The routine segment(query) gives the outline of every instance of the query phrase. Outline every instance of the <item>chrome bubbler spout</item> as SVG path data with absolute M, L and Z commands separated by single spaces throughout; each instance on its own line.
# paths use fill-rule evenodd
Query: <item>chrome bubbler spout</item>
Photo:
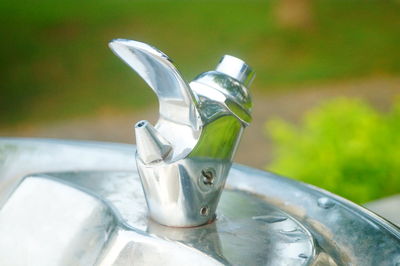
M 110 42 L 111 49 L 146 81 L 158 97 L 160 117 L 155 126 L 144 120 L 135 124 L 137 150 L 136 161 L 151 218 L 160 224 L 177 227 L 186 227 L 197 226 L 211 222 L 215 217 L 215 211 L 243 130 L 251 121 L 251 113 L 252 103 L 250 94 L 247 88 L 254 77 L 254 72 L 245 62 L 232 56 L 226 55 L 221 59 L 216 70 L 202 73 L 188 85 L 166 55 L 154 47 L 137 41 L 118 39 Z

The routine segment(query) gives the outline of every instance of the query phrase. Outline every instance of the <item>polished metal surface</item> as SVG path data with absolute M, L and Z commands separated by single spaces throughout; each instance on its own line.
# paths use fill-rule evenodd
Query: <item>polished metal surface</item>
M 397 265 L 400 261 L 400 229 L 367 210 L 348 201 L 323 190 L 269 173 L 234 164 L 230 172 L 216 212 L 217 217 L 214 223 L 192 228 L 174 228 L 161 225 L 148 218 L 144 195 L 134 160 L 135 146 L 121 144 L 22 139 L 0 139 L 0 189 L 1 193 L 0 214 L 0 265 Z
M 174 122 L 190 126 L 194 125 L 198 119 L 195 109 L 196 101 L 187 84 L 182 78 L 179 72 L 174 66 L 168 56 L 157 49 L 147 44 L 131 40 L 117 39 L 112 41 L 109 45 L 113 52 L 140 75 L 153 90 L 156 94 L 159 100 L 160 108 L 160 115 L 165 115 L 169 120 L 173 119 Z
M 202 225 L 211 222 L 215 217 L 215 211 L 243 130 L 251 122 L 251 98 L 247 88 L 254 76 L 252 69 L 241 60 L 229 55 L 224 56 L 215 70 L 204 73 L 187 85 L 167 56 L 155 48 L 141 42 L 117 39 L 110 43 L 111 49 L 146 81 L 157 95 L 160 103 L 160 118 L 154 127 L 147 121 L 139 121 L 135 126 L 137 150 L 136 160 L 151 218 L 164 225 L 179 227 L 189 227 Z
M 249 66 L 243 61 L 235 57 L 229 55 L 225 55 L 221 60 L 216 69 L 219 72 L 225 74 L 234 78 L 246 86 L 248 86 L 252 81 L 254 77 L 254 73 L 250 66 Z
M 149 45 L 130 40 L 116 40 L 109 44 L 113 51 L 141 76 L 157 94 L 160 102 L 160 118 L 154 127 L 147 121 L 139 121 L 135 126 L 137 146 L 111 143 L 0 138 L 0 265 L 197 265 L 400 265 L 400 229 L 370 211 L 321 189 L 268 173 L 231 163 L 243 130 L 251 121 L 252 100 L 247 88 L 255 74 L 245 62 L 231 56 L 224 56 L 215 70 L 203 73 L 188 85 L 166 55 Z

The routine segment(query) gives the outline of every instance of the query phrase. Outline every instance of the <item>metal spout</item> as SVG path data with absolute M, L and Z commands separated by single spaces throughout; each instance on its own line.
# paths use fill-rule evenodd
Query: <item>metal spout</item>
M 117 39 L 110 43 L 111 49 L 146 81 L 157 95 L 160 105 L 160 118 L 154 127 L 146 121 L 140 121 L 135 126 L 137 150 L 136 161 L 150 215 L 153 220 L 164 225 L 176 227 L 190 227 L 203 225 L 214 221 L 217 207 L 230 167 L 244 128 L 250 123 L 252 102 L 247 88 L 254 76 L 252 69 L 240 59 L 230 56 L 224 56 L 215 70 L 203 73 L 188 85 L 180 75 L 167 56 L 152 46 L 135 41 Z
M 136 139 L 138 156 L 143 162 L 147 164 L 152 163 L 159 162 L 165 159 L 172 150 L 170 143 L 158 133 L 156 129 L 146 120 L 143 120 L 136 123 L 135 128 Z

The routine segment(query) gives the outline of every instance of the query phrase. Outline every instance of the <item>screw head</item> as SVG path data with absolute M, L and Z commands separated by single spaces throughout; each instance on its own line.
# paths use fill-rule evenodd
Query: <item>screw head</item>
M 211 169 L 203 169 L 201 173 L 202 174 L 203 182 L 206 185 L 213 185 L 215 177 L 214 171 Z
M 203 216 L 208 216 L 209 212 L 209 209 L 206 205 L 204 208 L 203 206 L 200 210 L 200 214 Z

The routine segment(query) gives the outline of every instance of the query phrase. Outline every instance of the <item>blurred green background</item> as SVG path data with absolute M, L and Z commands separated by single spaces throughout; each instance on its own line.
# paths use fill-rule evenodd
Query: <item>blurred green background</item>
M 372 200 L 400 192 L 400 133 L 400 97 L 395 103 L 391 111 L 384 113 L 378 112 L 362 101 L 353 99 L 339 98 L 323 103 L 311 109 L 304 117 L 299 125 L 294 125 L 281 119 L 271 119 L 267 124 L 267 130 L 276 145 L 276 155 L 267 169 L 295 177 L 307 183 L 318 185 L 359 203 L 365 203 Z
M 311 86 L 351 80 L 367 79 L 373 77 L 397 77 L 400 71 L 400 1 L 328 0 L 220 1 L 142 1 L 134 0 L 76 1 L 27 0 L 22 2 L 14 1 L 3 2 L 0 6 L 0 31 L 3 37 L 1 42 L 0 127 L 10 129 L 69 120 L 82 117 L 92 118 L 100 115 L 139 112 L 156 103 L 156 99 L 145 83 L 118 59 L 107 47 L 108 41 L 114 38 L 126 38 L 138 40 L 152 44 L 170 56 L 187 79 L 191 80 L 199 73 L 214 68 L 221 55 L 230 54 L 243 58 L 258 72 L 253 87 L 255 95 L 271 95 L 279 92 L 287 95 Z M 312 132 L 305 131 L 288 139 L 280 138 L 272 123 L 268 127 L 275 134 L 268 134 L 276 157 L 268 159 L 268 165 L 282 174 L 299 178 L 342 194 L 324 182 L 324 177 L 307 179 L 307 172 L 293 166 L 296 156 L 279 151 L 290 149 L 287 144 L 296 142 Z M 383 196 L 371 192 L 371 196 L 344 194 L 357 202 Z M 360 183 L 373 178 L 373 173 L 356 172 Z M 321 125 L 327 132 L 337 124 Z M 352 116 L 354 111 L 350 107 L 345 115 Z M 258 123 L 262 124 L 269 118 L 265 115 Z M 345 178 L 337 178 L 338 182 L 346 182 Z M 345 141 L 341 148 L 346 150 L 347 146 Z M 386 191 L 387 195 L 400 191 Z M 350 160 L 355 166 L 360 162 Z M 323 170 L 324 162 L 318 162 Z M 382 171 L 378 166 L 373 171 Z M 285 158 L 292 158 L 285 164 Z M 342 175 L 352 175 L 351 171 Z M 371 144 L 370 149 L 377 148 Z

